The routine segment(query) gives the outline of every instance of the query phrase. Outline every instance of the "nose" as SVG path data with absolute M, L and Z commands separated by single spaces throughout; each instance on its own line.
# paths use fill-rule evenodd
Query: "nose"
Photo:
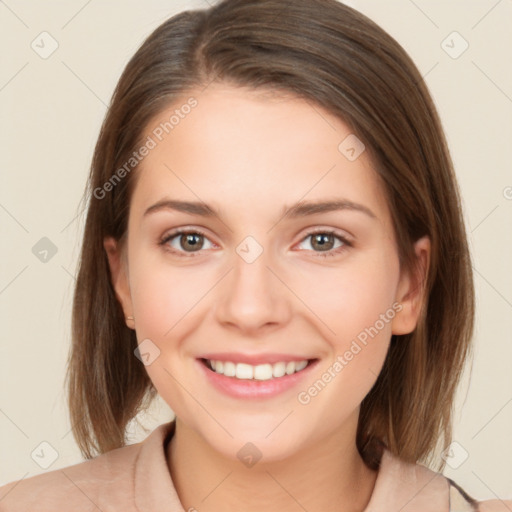
M 286 324 L 291 319 L 291 298 L 293 294 L 286 285 L 284 276 L 280 275 L 278 266 L 269 256 L 270 252 L 264 250 L 253 260 L 241 251 L 233 256 L 231 268 L 218 289 L 215 310 L 215 315 L 218 322 L 231 328 L 235 328 L 244 333 L 253 335 L 262 330 L 266 331 L 279 328 Z

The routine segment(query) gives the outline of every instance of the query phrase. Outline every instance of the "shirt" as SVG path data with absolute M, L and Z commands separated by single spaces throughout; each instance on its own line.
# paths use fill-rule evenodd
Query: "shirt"
M 73 512 L 111 512 L 115 511 L 132 512 L 185 512 L 173 483 L 166 459 L 166 447 L 174 432 L 175 420 L 157 427 L 141 442 L 118 448 L 71 466 L 10 482 L 0 487 L 0 512 L 59 512 L 63 510 Z M 452 480 L 419 464 L 405 463 L 385 449 L 382 455 L 374 489 L 365 512 L 512 512 L 512 501 L 492 500 L 477 502 L 472 498 Z

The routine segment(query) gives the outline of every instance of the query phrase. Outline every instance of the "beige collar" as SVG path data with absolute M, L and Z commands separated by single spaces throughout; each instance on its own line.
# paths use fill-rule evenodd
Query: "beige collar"
M 433 471 L 419 464 L 409 464 L 394 456 L 389 451 L 384 450 L 374 490 L 365 512 L 449 512 L 449 481 L 441 474 Z M 175 421 L 159 425 L 143 442 L 135 467 L 134 482 L 136 507 L 142 512 L 153 512 L 157 510 L 165 510 L 171 512 L 185 512 L 182 506 L 170 476 L 165 456 L 165 445 L 174 432 Z

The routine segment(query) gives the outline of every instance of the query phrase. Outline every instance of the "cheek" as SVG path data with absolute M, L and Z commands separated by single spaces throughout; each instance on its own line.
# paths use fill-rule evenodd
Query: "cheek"
M 368 251 L 340 262 L 338 266 L 334 264 L 313 266 L 309 263 L 300 264 L 289 271 L 282 269 L 283 277 L 290 284 L 301 301 L 307 306 L 306 310 L 297 303 L 296 311 L 310 311 L 310 319 L 336 348 L 344 351 L 347 342 L 374 325 L 391 307 L 394 301 L 399 272 L 398 259 L 391 247 L 380 247 L 378 251 Z M 219 269 L 208 265 L 190 265 L 168 262 L 165 258 L 141 251 L 131 255 L 130 272 L 130 284 L 138 337 L 159 340 L 175 337 L 178 332 L 181 340 L 193 328 L 190 324 L 201 321 L 197 316 L 208 302 L 215 293 L 211 288 L 219 278 Z M 385 335 L 391 332 L 391 327 L 387 322 L 383 330 Z M 285 293 L 281 300 L 290 300 Z M 206 296 L 210 290 L 213 295 Z
M 164 261 L 145 257 L 141 254 L 134 257 L 130 265 L 130 279 L 133 309 L 136 320 L 136 332 L 139 343 L 147 339 L 151 340 L 150 349 L 156 355 L 150 364 L 145 365 L 146 371 L 158 392 L 175 413 L 187 418 L 190 411 L 184 404 L 190 404 L 190 398 L 187 391 L 195 397 L 200 391 L 194 387 L 197 383 L 186 381 L 194 370 L 192 366 L 193 361 L 186 357 L 187 346 L 186 341 L 192 334 L 200 322 L 200 318 L 206 314 L 204 296 L 210 287 L 203 272 L 169 264 Z M 193 410 L 193 414 L 200 416 L 201 410 Z M 179 383 L 186 384 L 185 388 Z
M 182 335 L 183 329 L 194 315 L 195 310 L 208 290 L 207 277 L 208 272 L 198 266 L 189 266 L 176 263 L 171 264 L 165 257 L 142 252 L 133 255 L 130 265 L 130 284 L 138 337 L 162 340 L 172 337 L 174 329 L 178 329 Z
M 392 321 L 397 313 L 395 294 L 398 277 L 398 261 L 391 252 L 386 255 L 361 259 L 357 262 L 336 272 L 331 268 L 324 276 L 317 274 L 316 287 L 308 293 L 308 305 L 318 318 L 316 322 L 329 345 L 330 353 L 323 364 L 297 397 L 300 404 L 305 405 L 304 412 L 323 411 L 324 419 L 329 424 L 338 424 L 346 418 L 347 414 L 356 409 L 375 383 L 381 370 L 389 347 Z
M 376 324 L 384 336 L 391 334 L 391 325 L 389 321 L 382 325 L 381 316 L 387 313 L 388 317 L 394 314 L 393 306 L 399 275 L 398 258 L 392 250 L 384 251 L 380 250 L 347 260 L 338 267 L 321 268 L 307 284 L 302 278 L 296 278 L 298 284 L 302 281 L 300 296 L 304 298 L 309 308 L 324 325 L 322 331 L 336 349 L 346 350 L 347 343 Z

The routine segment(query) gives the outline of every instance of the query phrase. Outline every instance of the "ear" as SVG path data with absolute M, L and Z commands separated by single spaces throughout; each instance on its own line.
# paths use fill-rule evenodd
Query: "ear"
M 125 318 L 133 316 L 133 311 L 129 283 L 126 256 L 120 244 L 112 237 L 105 237 L 103 243 L 108 259 L 112 283 L 116 296 L 122 307 Z M 126 323 L 129 328 L 134 328 L 134 320 L 127 319 Z
M 430 263 L 431 247 L 430 239 L 426 236 L 419 239 L 415 242 L 415 251 L 417 264 L 414 270 L 410 272 L 402 272 L 397 289 L 396 300 L 401 303 L 402 308 L 394 318 L 392 324 L 392 334 L 398 335 L 411 333 L 415 329 L 425 300 L 425 283 Z

